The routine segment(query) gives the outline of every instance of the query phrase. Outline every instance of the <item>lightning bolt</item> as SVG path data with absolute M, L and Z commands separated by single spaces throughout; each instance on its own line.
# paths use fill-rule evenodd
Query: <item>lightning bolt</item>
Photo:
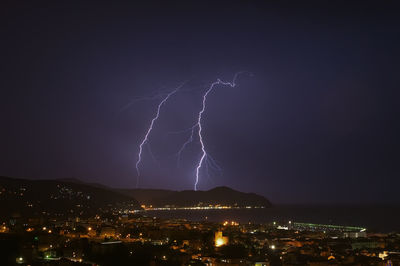
M 195 124 L 195 125 L 188 129 L 183 131 L 184 132 L 186 132 L 190 130 L 191 133 L 189 137 L 186 142 L 184 142 L 182 146 L 178 152 L 177 155 L 177 164 L 178 168 L 179 168 L 181 157 L 181 155 L 187 146 L 188 145 L 193 142 L 194 135 L 195 129 L 197 126 L 197 124 Z
M 165 97 L 169 94 L 165 92 L 160 92 L 161 89 L 165 89 L 164 88 L 160 88 L 158 91 L 148 96 L 138 97 L 137 97 L 133 99 L 128 103 L 125 105 L 121 107 L 119 111 L 122 112 L 126 110 L 132 106 L 135 103 L 139 101 L 155 100 L 161 98 L 161 97 Z
M 208 95 L 212 92 L 214 88 L 218 85 L 228 86 L 232 88 L 236 87 L 236 80 L 238 76 L 245 72 L 237 72 L 234 76 L 231 82 L 225 82 L 218 78 L 215 82 L 211 83 L 211 84 L 203 95 L 202 102 L 202 107 L 198 114 L 197 122 L 192 128 L 192 134 L 186 143 L 185 142 L 180 151 L 181 152 L 186 146 L 188 144 L 193 141 L 193 133 L 196 126 L 198 129 L 197 133 L 198 133 L 199 140 L 201 147 L 201 156 L 198 163 L 196 167 L 195 175 L 195 179 L 194 190 L 197 191 L 197 186 L 199 181 L 200 175 L 200 171 L 204 163 L 207 159 L 211 158 L 211 161 L 218 169 L 219 167 L 212 158 L 208 154 L 204 142 L 202 132 L 203 134 L 203 130 L 202 121 L 203 115 L 206 109 L 206 104 Z
M 148 144 L 150 134 L 153 129 L 155 123 L 158 119 L 160 115 L 161 109 L 171 96 L 178 92 L 183 86 L 186 83 L 182 83 L 181 85 L 170 92 L 162 99 L 158 105 L 157 110 L 155 115 L 152 119 L 149 127 L 144 137 L 139 146 L 138 158 L 136 162 L 136 168 L 137 174 L 136 187 L 138 187 L 140 174 L 139 166 L 142 160 L 143 145 Z
M 219 78 L 208 87 L 202 97 L 202 101 L 201 110 L 198 112 L 197 121 L 193 126 L 183 131 L 171 133 L 181 133 L 190 131 L 191 133 L 189 137 L 178 152 L 178 165 L 179 167 L 180 158 L 182 153 L 188 145 L 194 141 L 196 129 L 201 149 L 201 155 L 195 170 L 195 177 L 194 190 L 197 191 L 197 187 L 200 179 L 200 172 L 203 166 L 205 166 L 208 174 L 208 169 L 210 168 L 221 172 L 222 170 L 217 163 L 207 152 L 202 133 L 203 133 L 202 119 L 206 108 L 207 98 L 217 85 L 228 86 L 232 88 L 236 87 L 236 80 L 239 75 L 243 73 L 247 73 L 252 76 L 251 73 L 242 71 L 235 74 L 231 82 L 223 81 Z M 150 154 L 152 154 L 149 145 L 149 137 L 156 121 L 159 119 L 162 108 L 169 98 L 179 91 L 183 87 L 186 82 L 183 82 L 180 86 L 168 93 L 133 100 L 153 99 L 164 96 L 158 105 L 156 113 L 152 119 L 144 137 L 139 146 L 138 158 L 136 162 L 136 168 L 137 174 L 136 187 L 138 187 L 140 174 L 139 166 L 142 160 L 143 147 L 147 144 Z M 131 103 L 126 106 L 122 109 L 128 108 Z

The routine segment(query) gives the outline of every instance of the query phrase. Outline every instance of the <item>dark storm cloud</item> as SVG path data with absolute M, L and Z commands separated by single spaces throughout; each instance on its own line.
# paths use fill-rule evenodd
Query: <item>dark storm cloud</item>
M 247 70 L 254 73 L 254 77 L 241 77 L 237 89 L 219 87 L 210 97 L 204 119 L 206 143 L 209 151 L 224 169 L 222 175 L 202 179 L 200 188 L 206 189 L 216 185 L 227 185 L 238 189 L 257 192 L 282 202 L 391 202 L 396 200 L 396 189 L 399 185 L 399 128 L 398 124 L 399 106 L 399 10 L 395 5 L 363 2 L 349 4 L 345 2 L 296 4 L 255 1 L 184 2 L 172 1 L 89 5 L 53 4 L 35 6 L 31 3 L 15 2 L 2 10 L 2 49 L 0 109 L 0 175 L 39 178 L 75 177 L 116 186 L 135 186 L 135 163 L 139 143 L 155 110 L 157 101 L 137 101 L 121 113 L 120 109 L 137 96 L 149 95 L 161 88 L 173 88 L 182 81 L 190 79 L 186 90 L 170 100 L 151 137 L 151 145 L 159 164 L 145 154 L 142 183 L 143 187 L 159 187 L 177 189 L 191 189 L 194 181 L 194 161 L 198 156 L 198 148 L 195 143 L 184 156 L 182 168 L 177 170 L 174 154 L 188 136 L 166 134 L 191 126 L 200 107 L 202 87 L 220 77 L 229 81 L 236 71 Z

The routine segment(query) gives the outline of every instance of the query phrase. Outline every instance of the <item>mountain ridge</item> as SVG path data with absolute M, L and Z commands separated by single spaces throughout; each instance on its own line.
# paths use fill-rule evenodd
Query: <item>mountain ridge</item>
M 245 207 L 249 206 L 256 207 L 271 207 L 272 205 L 268 199 L 258 194 L 241 192 L 225 186 L 219 186 L 221 187 L 216 187 L 209 190 L 202 191 L 186 190 L 179 191 L 152 189 L 119 189 L 123 194 L 130 195 L 138 200 L 142 205 L 151 205 L 154 207 L 163 207 L 167 206 L 182 207 L 204 206 L 215 205 L 223 205 L 239 207 Z
M 6 187 L 15 194 L 12 196 L 8 194 L 8 199 L 17 202 L 17 206 L 23 211 L 29 211 L 26 207 L 26 202 L 35 202 L 37 207 L 41 206 L 43 209 L 61 212 L 63 208 L 69 208 L 74 209 L 74 206 L 85 205 L 91 206 L 86 211 L 89 213 L 94 210 L 110 205 L 117 205 L 122 202 L 131 202 L 131 206 L 139 210 L 141 205 L 156 207 L 183 207 L 206 206 L 214 206 L 218 205 L 222 206 L 241 207 L 271 207 L 272 205 L 268 199 L 260 195 L 253 193 L 244 193 L 225 186 L 216 187 L 209 190 L 184 190 L 178 191 L 162 189 L 147 189 L 143 188 L 135 189 L 125 189 L 113 188 L 97 183 L 88 183 L 76 178 L 48 179 L 31 179 L 15 178 L 0 176 L 0 191 Z M 26 198 L 23 202 L 16 196 L 20 193 L 24 193 Z M 53 207 L 51 203 L 55 200 L 57 200 L 58 209 Z M 6 198 L 4 193 L 0 195 L 0 203 Z M 4 212 L 8 207 L 0 207 L 0 213 Z M 85 200 L 82 195 L 90 197 Z M 19 189 L 25 189 L 23 192 Z M 9 209 L 8 212 L 13 211 Z
M 84 183 L 70 182 L 54 179 L 43 179 L 37 180 L 0 176 L 0 215 L 5 216 L 9 216 L 14 214 L 26 216 L 56 215 L 63 214 L 85 216 L 90 216 L 95 214 L 100 210 L 106 210 L 111 208 L 120 207 L 135 209 L 141 209 L 140 204 L 132 197 L 112 190 L 97 187 Z

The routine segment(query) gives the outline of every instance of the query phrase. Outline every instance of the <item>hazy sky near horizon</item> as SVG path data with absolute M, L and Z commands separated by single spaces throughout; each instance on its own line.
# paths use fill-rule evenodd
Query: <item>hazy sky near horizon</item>
M 205 143 L 209 152 L 222 168 L 222 172 L 212 172 L 209 178 L 203 172 L 199 185 L 202 190 L 222 185 L 267 196 L 273 202 L 307 202 L 320 203 L 353 202 L 398 203 L 400 130 L 399 124 L 400 30 L 399 8 L 390 1 L 384 3 L 337 1 L 293 2 L 251 1 L 138 1 L 89 4 L 33 3 L 29 1 L 15 1 L 1 6 L 2 22 L 0 97 L 0 175 L 33 178 L 75 178 L 117 187 L 134 187 L 136 182 L 135 162 L 140 144 L 160 99 L 135 101 L 126 109 L 120 109 L 138 97 L 154 95 L 157 91 L 169 91 L 185 81 L 185 86 L 165 105 L 150 137 L 150 144 L 155 160 L 144 149 L 140 188 L 193 189 L 194 171 L 200 153 L 197 138 L 186 151 L 178 168 L 175 155 L 190 133 L 170 134 L 193 125 L 201 105 L 201 97 L 207 86 L 218 78 L 229 81 L 237 71 L 251 71 L 254 76 L 240 75 L 235 88 L 219 86 L 209 96 L 203 122 Z

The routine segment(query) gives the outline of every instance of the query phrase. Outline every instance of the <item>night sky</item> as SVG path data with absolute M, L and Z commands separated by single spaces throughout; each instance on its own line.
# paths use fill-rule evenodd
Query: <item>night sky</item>
M 128 3 L 98 4 L 40 4 L 18 1 L 1 5 L 0 152 L 0 175 L 30 178 L 74 178 L 116 187 L 134 187 L 136 183 L 135 163 L 139 145 L 161 98 L 135 101 L 127 108 L 122 108 L 137 98 L 171 90 L 187 80 L 185 87 L 168 101 L 150 137 L 150 144 L 155 160 L 144 150 L 140 188 L 193 189 L 195 163 L 201 153 L 196 140 L 183 155 L 179 168 L 176 162 L 176 153 L 190 133 L 169 134 L 191 127 L 201 106 L 201 97 L 207 86 L 218 78 L 229 81 L 237 71 L 251 71 L 254 76 L 240 75 L 235 88 L 219 86 L 210 95 L 204 118 L 204 138 L 208 151 L 224 170 L 220 173 L 213 171 L 210 176 L 203 175 L 198 188 L 203 190 L 222 185 L 267 196 L 272 202 L 297 203 L 399 203 L 400 171 L 400 91 L 400 9 L 388 2 L 385 6 L 361 1 L 350 4 L 338 1 L 299 2 L 300 1 L 132 1 Z

